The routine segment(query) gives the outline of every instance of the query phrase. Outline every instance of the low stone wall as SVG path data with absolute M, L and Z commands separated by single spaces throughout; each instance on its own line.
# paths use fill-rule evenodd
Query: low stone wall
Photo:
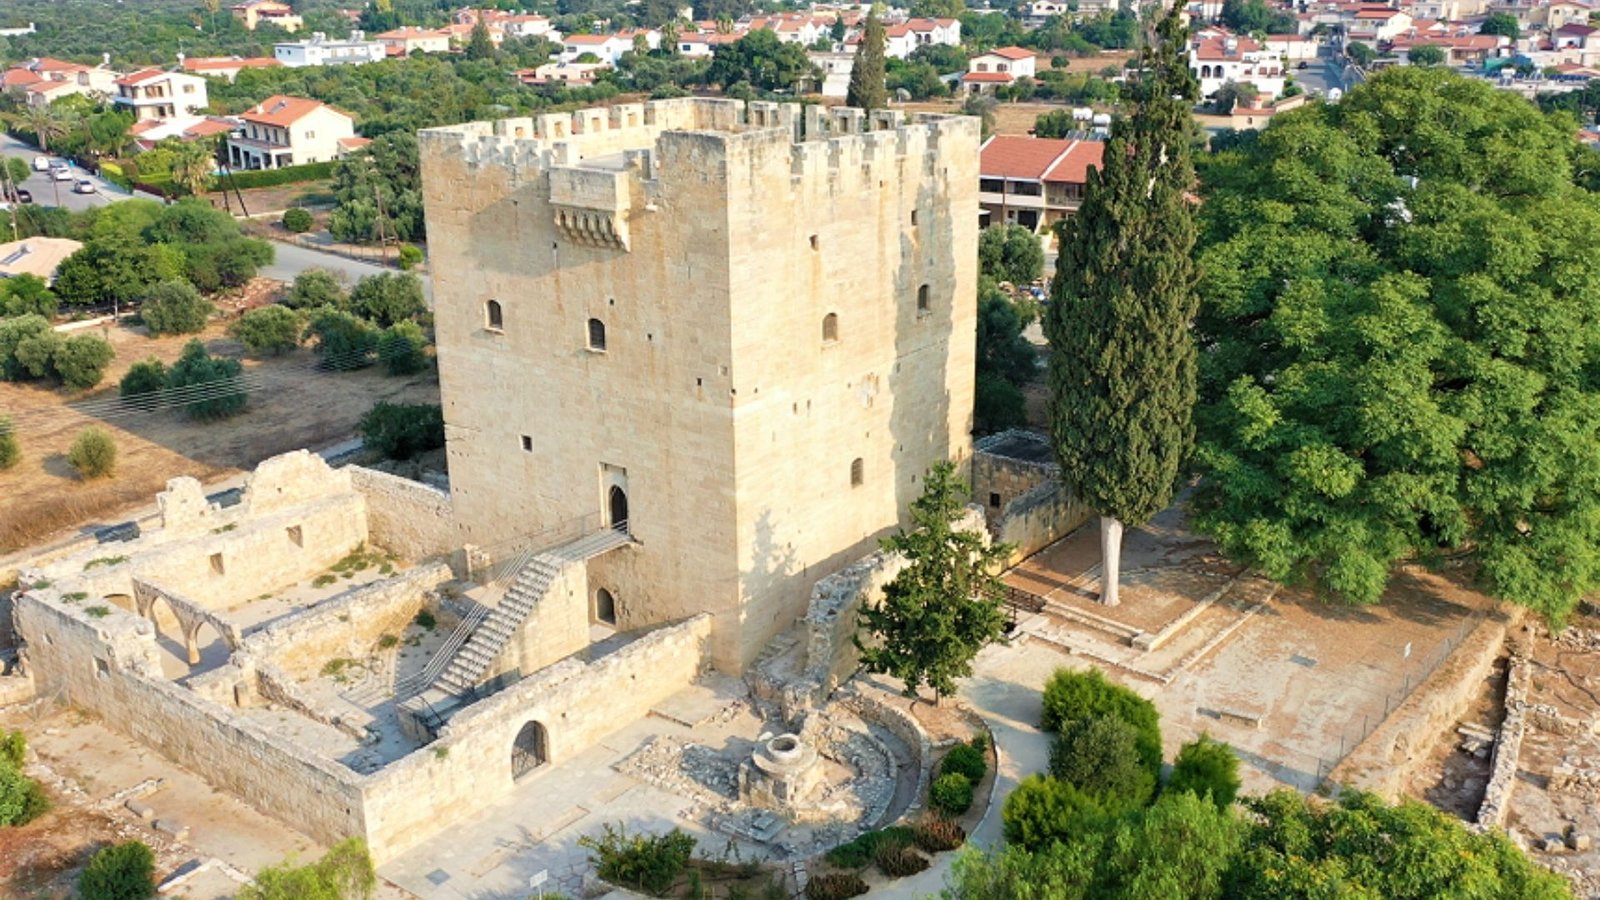
M 1053 480 L 1041 484 L 1007 504 L 990 528 L 996 542 L 1011 546 L 1012 550 L 1007 559 L 1007 565 L 1014 565 L 1082 526 L 1093 517 L 1091 510 L 1077 500 L 1061 482 Z
M 449 493 L 434 487 L 384 472 L 352 466 L 348 468 L 353 486 L 366 500 L 369 541 L 404 559 L 419 560 L 452 553 L 461 547 Z
M 1493 747 L 1489 779 L 1477 818 L 1477 824 L 1484 827 L 1503 828 L 1516 780 L 1518 760 L 1527 722 L 1528 700 L 1531 683 L 1531 669 L 1521 647 L 1514 643 L 1508 661 L 1505 701 L 1505 715 Z
M 290 709 L 315 721 L 333 728 L 359 741 L 367 741 L 370 736 L 367 728 L 372 718 L 356 708 L 332 710 L 326 709 L 304 691 L 281 669 L 268 663 L 256 667 L 256 690 L 261 698 L 271 703 Z
M 1423 764 L 1436 737 L 1460 718 L 1477 694 L 1501 651 L 1509 629 L 1519 625 L 1526 611 L 1517 606 L 1488 615 L 1468 636 L 1392 713 L 1328 773 L 1328 782 L 1374 792 L 1392 800 L 1399 796 L 1417 765 Z
M 364 658 L 384 634 L 399 634 L 425 605 L 428 593 L 452 577 L 448 565 L 436 561 L 377 582 L 358 587 L 289 616 L 245 637 L 235 658 L 244 667 L 268 662 L 281 668 L 292 679 L 304 679 L 316 676 L 331 658 Z
M 916 788 L 908 808 L 917 809 L 927 795 L 932 776 L 932 746 L 927 732 L 909 712 L 892 705 L 877 688 L 855 684 L 837 698 L 840 703 L 864 718 L 882 725 L 916 754 L 918 773 Z M 874 828 L 886 825 L 905 811 L 890 809 L 886 821 L 874 823 Z
M 369 848 L 379 864 L 481 808 L 490 798 L 504 797 L 514 786 L 511 764 L 513 746 L 520 731 L 532 722 L 544 727 L 548 762 L 568 760 L 620 727 L 647 714 L 652 706 L 689 685 L 704 669 L 708 661 L 712 618 L 704 614 L 656 630 L 592 664 L 569 659 L 534 673 L 509 688 L 459 711 L 440 732 L 439 739 L 368 777 L 364 789 Z

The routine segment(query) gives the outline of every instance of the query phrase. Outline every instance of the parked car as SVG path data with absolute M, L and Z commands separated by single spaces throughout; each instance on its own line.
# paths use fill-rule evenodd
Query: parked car
M 34 158 L 32 166 L 34 170 L 40 172 L 48 171 L 51 167 L 52 161 L 49 157 L 41 155 Z
M 1303 61 L 1299 61 L 1296 67 L 1299 70 L 1303 70 L 1307 69 L 1309 65 L 1307 61 L 1301 60 Z
M 70 169 L 64 165 L 51 169 L 51 176 L 54 180 L 59 182 L 66 181 L 73 181 L 75 177 Z
M 8 186 L 3 192 L 4 198 L 7 202 L 23 204 L 29 204 L 33 202 L 32 193 L 25 189 L 17 188 L 12 188 Z
M 80 194 L 94 194 L 98 189 L 92 180 L 85 178 L 81 178 L 76 180 L 73 187 L 73 192 Z

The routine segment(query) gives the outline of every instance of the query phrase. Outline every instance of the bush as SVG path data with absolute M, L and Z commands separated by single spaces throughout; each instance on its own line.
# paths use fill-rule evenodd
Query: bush
M 0 316 L 38 315 L 50 318 L 58 313 L 59 301 L 45 280 L 30 274 L 20 274 L 0 281 Z
M 1122 719 L 1135 728 L 1137 753 L 1141 762 L 1153 777 L 1158 777 L 1161 766 L 1161 740 L 1158 712 L 1150 702 L 1127 688 L 1108 682 L 1100 670 L 1092 668 L 1082 673 L 1063 669 L 1057 670 L 1046 685 L 1043 696 L 1043 715 L 1041 725 L 1044 730 L 1058 733 L 1066 730 L 1068 723 L 1098 715 L 1107 715 Z
M 360 420 L 359 429 L 366 445 L 391 459 L 408 459 L 418 454 L 444 446 L 445 439 L 442 406 L 435 404 L 394 404 L 379 402 Z
M 422 371 L 428 367 L 429 361 L 425 351 L 426 337 L 420 325 L 410 320 L 396 323 L 385 330 L 379 339 L 377 347 L 378 358 L 389 375 L 407 375 Z
M 1157 780 L 1141 763 L 1136 752 L 1137 734 L 1133 726 L 1116 717 L 1097 715 L 1070 723 L 1067 730 L 1057 736 L 1052 745 L 1049 767 L 1052 776 L 1098 797 L 1109 808 L 1134 809 L 1149 803 Z
M 415 276 L 405 273 L 386 272 L 360 278 L 349 296 L 352 310 L 359 316 L 381 327 L 388 327 L 398 322 L 414 318 L 427 310 L 420 282 Z
M 190 334 L 202 331 L 215 310 L 214 306 L 200 295 L 193 285 L 180 281 L 173 280 L 163 282 L 153 287 L 145 297 L 140 309 L 140 315 L 152 336 L 167 334 Z
M 292 309 L 313 309 L 326 306 L 342 310 L 348 303 L 348 297 L 340 280 L 334 273 L 321 269 L 310 269 L 297 274 L 287 295 L 282 299 L 282 304 Z
M 339 371 L 347 371 L 362 368 L 371 364 L 381 336 L 379 329 L 352 314 L 330 307 L 322 307 L 312 313 L 306 329 L 306 336 L 316 338 L 316 349 L 322 356 L 322 366 Z
M 26 737 L 20 730 L 12 730 L 0 737 L 0 765 L 7 765 L 20 770 L 25 763 L 27 746 Z
M 192 339 L 185 346 L 179 359 L 169 371 L 166 386 L 172 398 L 181 402 L 187 415 L 196 420 L 209 421 L 228 417 L 242 411 L 247 402 L 247 392 L 241 379 L 242 365 L 238 360 L 209 356 L 200 340 Z
M 142 900 L 153 895 L 154 856 L 149 847 L 137 840 L 110 846 L 95 853 L 78 879 L 78 892 L 86 900 Z
M 54 375 L 53 361 L 57 353 L 64 344 L 64 338 L 58 333 L 51 330 L 22 339 L 16 346 L 15 359 L 25 377 L 31 379 L 45 378 Z
M 21 826 L 33 821 L 50 809 L 50 802 L 42 787 L 35 781 L 22 773 L 20 763 L 14 764 L 9 761 L 0 762 L 0 826 Z
M 68 462 L 83 479 L 90 479 L 110 475 L 114 472 L 117 450 L 114 440 L 105 430 L 92 426 L 81 430 L 74 440 L 67 455 Z
M 67 387 L 77 390 L 86 390 L 100 384 L 107 366 L 115 357 L 115 352 L 110 343 L 101 338 L 90 335 L 76 335 L 65 339 L 57 348 L 51 362 L 55 373 Z
M 404 243 L 398 247 L 398 264 L 403 271 L 410 271 L 423 262 L 424 256 L 420 248 L 412 244 Z
M 332 177 L 336 161 L 329 161 L 270 169 L 243 171 L 233 171 L 225 181 L 226 187 L 231 188 L 236 187 L 241 190 L 256 188 L 270 187 L 307 181 L 324 180 Z
M 252 353 L 270 352 L 276 355 L 299 346 L 304 323 L 300 314 L 282 305 L 270 305 L 250 310 L 230 325 L 229 334 L 243 344 Z
M 964 813 L 970 808 L 973 801 L 974 784 L 967 776 L 957 773 L 943 774 L 933 782 L 929 791 L 929 801 L 932 808 L 952 816 L 958 816 Z
M 133 405 L 143 408 L 150 408 L 154 406 L 159 392 L 165 386 L 168 376 L 167 368 L 161 360 L 152 357 L 133 364 L 121 380 L 119 388 L 121 398 Z
M 857 875 L 845 873 L 830 873 L 813 877 L 807 882 L 806 893 L 807 900 L 846 900 L 868 893 L 869 886 Z
M 975 785 L 983 779 L 987 772 L 987 761 L 982 751 L 967 744 L 958 744 L 950 750 L 941 762 L 939 770 L 940 775 L 955 773 L 964 775 Z
M 282 218 L 282 223 L 287 230 L 296 234 L 302 234 L 310 231 L 314 224 L 314 218 L 308 210 L 298 207 L 294 207 L 285 211 Z
M 188 278 L 200 291 L 210 292 L 242 286 L 255 276 L 261 266 L 269 264 L 274 256 L 273 246 L 266 241 L 235 236 L 227 240 L 188 246 L 185 251 L 185 270 Z
M 18 357 L 19 349 L 25 344 L 39 337 L 53 334 L 49 321 L 41 315 L 30 314 L 0 319 L 0 378 L 7 380 L 21 380 L 35 376 L 28 372 L 27 368 Z
M 21 457 L 20 448 L 14 425 L 9 417 L 0 415 L 0 470 L 5 470 L 15 466 Z
M 929 860 L 910 847 L 902 844 L 886 844 L 880 847 L 875 857 L 875 863 L 884 874 L 892 878 L 900 878 L 916 874 L 929 867 Z
M 1165 788 L 1168 792 L 1188 791 L 1200 797 L 1208 797 L 1221 809 L 1226 809 L 1235 799 L 1241 786 L 1241 780 L 1238 774 L 1239 759 L 1227 744 L 1213 740 L 1203 733 L 1198 739 L 1183 746 L 1176 758 Z
M 592 851 L 591 861 L 602 879 L 617 885 L 664 896 L 688 864 L 696 842 L 695 838 L 675 828 L 663 835 L 643 835 L 628 837 L 625 828 L 611 826 L 608 822 L 601 837 L 584 836 L 579 839 L 578 844 Z
M 1109 817 L 1097 798 L 1065 782 L 1044 775 L 1033 775 L 1023 780 L 1006 799 L 1002 810 L 1003 831 L 1006 842 L 1028 850 L 1037 850 L 1076 832 L 1097 827 Z
M 905 845 L 914 842 L 915 836 L 913 829 L 903 826 L 892 826 L 880 830 L 865 832 L 849 842 L 838 846 L 826 853 L 826 859 L 832 864 L 841 868 L 860 869 L 873 861 L 881 847 L 890 844 Z
M 914 826 L 914 841 L 917 847 L 928 853 L 936 853 L 954 850 L 962 846 L 966 840 L 966 832 L 951 819 L 941 816 L 931 816 L 924 819 Z
M 987 753 L 990 745 L 990 735 L 986 732 L 978 732 L 968 741 L 968 745 L 982 753 Z
M 376 875 L 364 842 L 356 837 L 335 844 L 317 863 L 296 867 L 292 858 L 277 866 L 270 867 L 257 873 L 254 884 L 244 886 L 236 896 L 236 900 L 331 900 L 347 900 L 370 897 L 376 885 Z

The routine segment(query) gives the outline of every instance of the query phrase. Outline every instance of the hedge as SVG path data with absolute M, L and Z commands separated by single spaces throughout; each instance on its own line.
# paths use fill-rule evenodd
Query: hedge
M 104 179 L 128 191 L 132 192 L 134 183 L 117 164 L 110 162 L 103 162 L 100 166 L 99 174 Z
M 322 162 L 274 169 L 239 171 L 233 171 L 229 177 L 217 180 L 216 190 L 237 188 L 241 190 L 248 189 L 270 187 L 306 181 L 330 179 L 337 164 L 335 161 Z

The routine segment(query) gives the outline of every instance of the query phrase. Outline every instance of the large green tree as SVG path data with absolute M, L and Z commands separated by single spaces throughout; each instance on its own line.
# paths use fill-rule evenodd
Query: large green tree
M 1470 557 L 1479 581 L 1493 593 L 1559 620 L 1586 593 L 1600 586 L 1600 197 L 1573 183 L 1571 123 L 1564 115 L 1546 116 L 1522 99 L 1444 70 L 1401 67 L 1382 73 L 1335 105 L 1311 107 L 1275 121 L 1253 145 L 1213 156 L 1206 164 L 1201 263 L 1205 304 L 1196 326 L 1203 345 L 1197 461 L 1204 475 L 1194 499 L 1195 522 L 1232 556 L 1275 578 L 1360 604 L 1378 601 L 1398 561 Z
M 1114 123 L 1101 170 L 1090 170 L 1083 205 L 1064 227 L 1045 327 L 1052 349 L 1050 372 L 1051 437 L 1065 482 L 1100 519 L 1103 566 L 1101 601 L 1111 606 L 1118 602 L 1118 566 L 1123 525 L 1140 525 L 1171 502 L 1180 469 L 1192 446 L 1196 354 L 1190 327 L 1197 303 L 1192 252 L 1196 229 L 1187 193 L 1192 185 L 1190 107 L 1197 91 L 1182 54 L 1186 32 L 1174 7 L 1157 26 L 1159 41 L 1141 53 L 1141 72 L 1127 89 L 1128 113 Z
M 794 89 L 800 80 L 815 75 L 815 68 L 800 45 L 782 42 L 770 29 L 759 29 L 734 42 L 718 46 L 706 74 L 707 80 L 726 89 L 742 82 L 762 91 L 785 91 Z
M 968 491 L 950 463 L 938 463 L 926 474 L 924 492 L 911 506 L 912 527 L 883 540 L 884 549 L 902 555 L 906 565 L 885 588 L 881 602 L 861 606 L 854 641 L 865 669 L 902 679 L 908 696 L 914 696 L 925 683 L 941 697 L 954 693 L 956 680 L 970 675 L 972 659 L 982 647 L 1003 637 L 1002 585 L 998 575 L 1009 548 L 988 544 L 985 533 L 956 527 L 964 512 Z
M 885 37 L 885 29 L 875 12 L 869 12 L 854 58 L 847 91 L 846 105 L 863 109 L 881 109 L 887 106 Z
M 330 232 L 340 240 L 362 242 L 381 239 L 387 243 L 425 238 L 418 145 L 414 134 L 395 132 L 380 136 L 363 151 L 341 161 L 335 169 L 333 187 L 338 202 L 329 221 Z

